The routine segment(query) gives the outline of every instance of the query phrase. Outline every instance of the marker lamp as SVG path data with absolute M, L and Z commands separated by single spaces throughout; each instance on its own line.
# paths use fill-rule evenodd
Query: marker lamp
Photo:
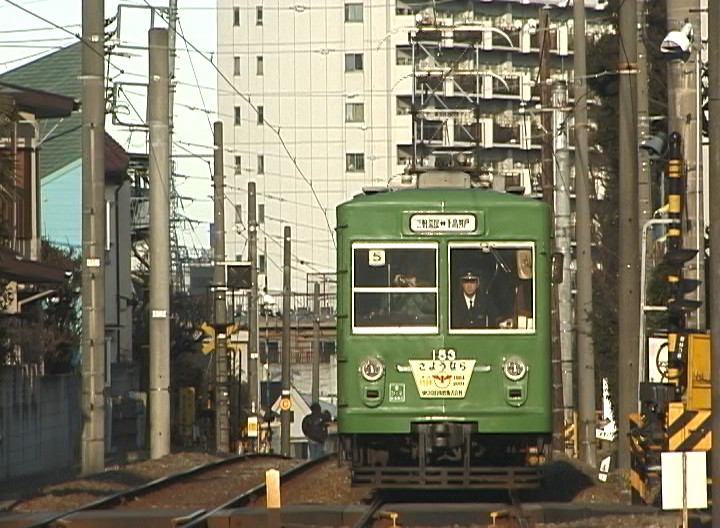
M 520 358 L 512 357 L 505 361 L 503 365 L 503 371 L 505 375 L 509 380 L 514 381 L 518 381 L 523 378 L 526 374 L 528 369 L 524 362 Z
M 373 382 L 379 380 L 383 376 L 385 368 L 381 360 L 377 358 L 371 357 L 363 360 L 360 366 L 360 372 L 362 376 L 366 381 Z

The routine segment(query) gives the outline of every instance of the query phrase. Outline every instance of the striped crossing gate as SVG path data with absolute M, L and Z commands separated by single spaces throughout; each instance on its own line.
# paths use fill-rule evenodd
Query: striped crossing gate
M 712 443 L 712 423 L 710 410 L 687 410 L 682 402 L 669 403 L 666 428 L 667 436 L 667 450 L 680 452 L 687 451 L 710 451 Z
M 631 497 L 632 504 L 645 504 L 647 499 L 647 461 L 646 438 L 642 432 L 645 425 L 645 419 L 643 415 L 637 413 L 629 414 L 630 430 L 629 439 L 631 460 L 630 475 Z

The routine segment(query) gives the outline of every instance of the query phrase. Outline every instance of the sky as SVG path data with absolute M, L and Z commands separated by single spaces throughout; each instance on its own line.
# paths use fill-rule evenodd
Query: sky
M 215 2 L 210 0 L 177 0 L 179 15 L 175 77 L 177 82 L 174 110 L 173 154 L 176 158 L 175 181 L 181 199 L 178 214 L 186 220 L 179 227 L 180 242 L 192 253 L 209 246 L 209 226 L 213 212 L 211 178 L 212 156 L 212 123 L 218 119 L 216 112 L 216 73 L 210 61 L 214 59 L 216 44 L 216 17 Z M 76 34 L 81 34 L 82 0 L 12 0 L 27 10 L 49 21 L 44 21 L 12 5 L 5 0 L 0 0 L 0 74 L 78 41 Z M 169 0 L 105 0 L 105 19 L 120 15 L 119 31 L 114 37 L 118 45 L 110 59 L 111 64 L 109 78 L 121 91 L 115 111 L 117 117 L 125 123 L 136 124 L 145 113 L 145 87 L 134 84 L 147 84 L 147 33 L 152 24 L 150 6 L 168 7 Z M 146 135 L 142 129 L 114 124 L 110 114 L 106 120 L 106 130 L 129 152 L 146 152 Z M 159 12 L 153 24 L 158 27 L 167 27 Z M 117 20 L 109 28 L 118 28 Z M 52 23 L 65 29 L 54 28 Z

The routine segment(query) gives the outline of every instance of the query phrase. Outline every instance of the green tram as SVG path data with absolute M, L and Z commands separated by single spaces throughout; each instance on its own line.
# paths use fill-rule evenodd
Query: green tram
M 550 210 L 546 203 L 516 195 L 481 189 L 441 187 L 436 182 L 469 181 L 466 174 L 447 171 L 432 185 L 394 191 L 366 192 L 337 207 L 338 257 L 338 426 L 342 459 L 352 467 L 352 484 L 380 488 L 529 488 L 540 484 L 540 467 L 550 454 L 551 428 L 551 322 L 550 301 L 551 279 Z

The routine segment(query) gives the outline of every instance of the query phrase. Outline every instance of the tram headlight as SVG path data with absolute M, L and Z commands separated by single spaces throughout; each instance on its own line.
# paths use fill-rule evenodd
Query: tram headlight
M 374 382 L 380 379 L 384 373 L 385 367 L 382 361 L 374 357 L 364 359 L 360 366 L 360 372 L 365 381 Z
M 526 365 L 520 358 L 516 357 L 511 357 L 506 360 L 503 365 L 503 371 L 505 375 L 509 380 L 514 381 L 518 381 L 522 379 L 526 374 L 528 369 Z

